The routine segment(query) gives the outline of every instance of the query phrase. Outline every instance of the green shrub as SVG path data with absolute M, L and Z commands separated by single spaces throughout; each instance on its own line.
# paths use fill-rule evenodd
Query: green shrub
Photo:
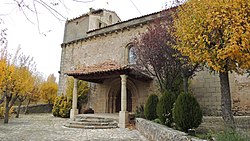
M 56 97 L 52 111 L 52 113 L 55 117 L 59 117 L 68 118 L 70 117 L 70 110 L 72 106 L 72 104 L 71 100 L 69 100 L 66 96 L 62 95 L 63 96 L 58 96 Z
M 52 111 L 53 116 L 58 117 L 59 117 L 60 105 L 62 100 L 62 96 L 57 96 L 55 99 Z
M 196 99 L 190 94 L 185 94 L 183 93 L 179 95 L 174 106 L 173 113 L 173 117 L 174 121 L 176 124 L 182 131 L 187 132 L 188 130 L 189 129 L 196 128 L 201 124 L 202 120 L 202 112 L 200 107 Z
M 250 137 L 245 134 L 239 133 L 235 131 L 231 130 L 227 130 L 225 131 L 224 131 L 220 133 L 216 134 L 215 139 L 216 137 L 216 141 L 250 141 Z
M 80 80 L 77 83 L 77 90 L 78 94 L 77 103 L 77 107 L 79 111 L 80 114 L 83 111 L 82 106 L 83 104 L 87 103 L 88 99 L 88 96 L 87 95 L 89 91 L 89 87 L 87 82 Z M 72 77 L 68 77 L 67 84 L 68 82 L 66 90 L 66 95 L 71 101 L 73 97 L 74 80 L 74 78 Z
M 144 111 L 144 106 L 142 105 L 138 106 L 140 107 L 136 106 L 135 117 L 138 118 L 145 118 Z
M 70 116 L 70 111 L 72 106 L 71 103 L 73 102 L 71 102 L 67 99 L 63 101 L 62 102 L 60 106 L 61 107 L 59 113 L 60 117 L 65 118 L 69 118 Z
M 146 119 L 151 120 L 155 120 L 153 119 L 157 118 L 156 109 L 158 101 L 158 96 L 153 94 L 154 95 L 151 95 L 149 96 L 145 106 L 144 116 L 145 114 Z
M 163 93 L 157 105 L 157 110 L 156 108 L 157 115 L 159 119 L 161 122 L 162 123 L 170 127 L 173 121 L 172 114 L 173 105 L 175 101 L 175 95 L 171 93 L 166 91 L 166 92 Z

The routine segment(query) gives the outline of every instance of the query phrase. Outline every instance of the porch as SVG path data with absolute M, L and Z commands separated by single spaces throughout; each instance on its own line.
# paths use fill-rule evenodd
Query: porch
M 133 91 L 133 87 L 131 84 L 131 79 L 138 80 L 145 82 L 153 80 L 152 78 L 144 74 L 131 66 L 126 65 L 122 66 L 114 62 L 104 62 L 104 63 L 97 65 L 87 67 L 72 71 L 68 72 L 67 75 L 74 77 L 74 81 L 73 98 L 72 107 L 70 115 L 71 120 L 75 121 L 78 113 L 77 104 L 77 81 L 80 80 L 97 83 L 101 85 L 108 79 L 114 80 L 115 84 L 111 84 L 110 92 L 106 95 L 108 100 L 106 105 L 102 105 L 106 107 L 106 112 L 111 113 L 119 112 L 119 127 L 125 128 L 128 124 L 128 111 L 131 112 L 132 110 L 132 103 L 136 103 L 138 96 L 138 94 L 136 98 L 136 90 Z M 93 115 L 97 118 L 96 116 L 105 116 L 105 114 L 95 115 Z M 106 115 L 109 116 L 114 117 L 116 116 Z M 117 113 L 113 115 L 118 115 Z M 119 80 L 118 82 L 115 80 Z M 133 94 L 133 99 L 132 97 Z

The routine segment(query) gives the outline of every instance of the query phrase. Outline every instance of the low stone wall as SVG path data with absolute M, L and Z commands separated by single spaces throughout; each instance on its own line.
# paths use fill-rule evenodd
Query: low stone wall
M 178 131 L 156 123 L 140 118 L 136 118 L 136 129 L 143 135 L 150 140 L 157 141 L 205 141 L 200 139 L 194 137 L 188 136 L 186 133 Z
M 28 106 L 28 113 L 50 113 L 52 112 L 53 104 L 40 104 L 38 105 L 32 105 Z M 26 106 L 21 106 L 20 113 L 24 113 L 25 111 Z M 14 109 L 15 113 L 17 111 L 17 107 L 15 107 Z

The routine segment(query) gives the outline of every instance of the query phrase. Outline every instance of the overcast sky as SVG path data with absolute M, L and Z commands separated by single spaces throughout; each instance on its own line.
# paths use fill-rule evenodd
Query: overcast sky
M 12 3 L 12 0 L 0 0 L 0 17 L 4 20 L 5 24 L 1 26 L 8 28 L 7 35 L 8 33 L 8 47 L 10 50 L 14 50 L 20 45 L 23 52 L 27 55 L 33 56 L 35 61 L 37 65 L 37 70 L 42 73 L 43 73 L 45 77 L 53 73 L 58 79 L 58 72 L 60 67 L 60 63 L 61 49 L 60 44 L 62 44 L 65 19 L 61 21 L 55 18 L 43 7 L 38 4 L 36 6 L 39 12 L 39 26 L 38 26 L 36 17 L 34 13 L 27 11 L 25 11 L 30 20 L 28 20 L 16 5 Z M 165 4 L 167 0 L 95 0 L 92 2 L 87 3 L 75 2 L 71 0 L 64 0 L 64 5 L 60 4 L 54 7 L 66 18 L 71 19 L 79 16 L 83 14 L 88 12 L 91 7 L 95 9 L 104 8 L 110 10 L 115 11 L 122 20 L 126 20 L 162 10 L 165 8 Z M 56 0 L 43 0 L 46 1 L 58 1 Z

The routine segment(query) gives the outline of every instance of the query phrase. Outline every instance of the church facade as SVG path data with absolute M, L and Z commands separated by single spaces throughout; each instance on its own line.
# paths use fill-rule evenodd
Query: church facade
M 125 21 L 121 21 L 115 12 L 103 9 L 95 10 L 91 8 L 89 12 L 79 17 L 66 21 L 65 25 L 64 38 L 63 42 L 61 45 L 62 50 L 61 54 L 61 58 L 58 95 L 65 94 L 66 90 L 68 76 L 72 76 L 75 78 L 75 82 L 78 80 L 83 80 L 89 82 L 90 90 L 89 106 L 94 109 L 96 113 L 117 113 L 123 111 L 134 112 L 137 106 L 144 105 L 148 96 L 158 91 L 156 80 L 152 77 L 145 74 L 136 69 L 134 59 L 133 47 L 131 43 L 135 37 L 144 32 L 147 31 L 147 27 L 156 19 L 161 17 L 162 13 L 158 12 Z M 205 70 L 204 70 L 197 73 L 195 77 L 191 81 L 190 86 L 191 90 L 198 100 L 205 114 L 210 115 L 220 115 L 220 84 L 218 75 Z M 235 112 L 248 114 L 250 107 L 250 81 L 246 75 L 240 76 L 233 73 L 230 76 L 230 80 L 233 104 Z M 76 88 L 74 90 L 76 94 Z

